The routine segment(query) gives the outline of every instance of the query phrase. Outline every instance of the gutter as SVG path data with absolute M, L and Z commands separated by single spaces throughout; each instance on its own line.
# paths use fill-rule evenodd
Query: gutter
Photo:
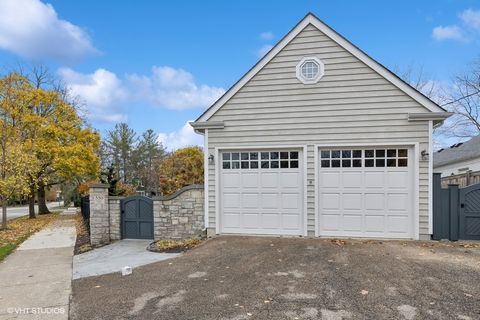
M 189 124 L 193 127 L 195 132 L 201 134 L 205 133 L 205 129 L 223 129 L 225 126 L 223 121 L 207 121 L 199 122 L 195 121 L 193 122 L 189 122 Z

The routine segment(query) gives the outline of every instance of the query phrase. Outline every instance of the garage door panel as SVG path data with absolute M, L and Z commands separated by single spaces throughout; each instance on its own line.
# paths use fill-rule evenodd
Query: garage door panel
M 385 208 L 385 197 L 384 193 L 365 193 L 365 209 L 368 210 L 384 210 Z
M 261 218 L 262 220 L 261 227 L 265 229 L 277 229 L 281 228 L 281 217 L 279 213 L 274 213 L 276 212 L 269 213 L 263 212 Z
M 411 238 L 413 234 L 413 177 L 410 157 L 413 155 L 409 148 L 401 147 L 383 147 L 367 148 L 319 149 L 318 196 L 318 206 L 319 210 L 318 229 L 320 235 L 329 236 Z
M 224 193 L 223 196 L 223 202 L 224 208 L 240 208 L 241 204 L 241 194 L 237 193 Z
M 338 193 L 322 193 L 320 201 L 321 207 L 323 209 L 340 209 L 340 201 L 341 195 Z
M 241 201 L 243 209 L 244 208 L 258 208 L 259 204 L 259 194 L 257 193 L 243 193 L 241 197 Z
M 399 189 L 408 189 L 409 187 L 409 172 L 407 171 L 402 171 L 400 172 L 387 172 L 387 184 L 388 188 Z
M 343 230 L 348 231 L 361 232 L 363 229 L 363 218 L 362 214 L 353 215 L 349 214 L 344 214 L 343 217 L 342 222 Z
M 323 188 L 336 188 L 340 187 L 340 182 L 341 172 L 339 171 L 330 171 L 328 172 L 321 172 L 319 176 L 320 180 L 320 186 Z
M 297 189 L 301 187 L 301 178 L 298 172 L 281 172 L 279 173 L 280 181 L 280 187 L 283 189 Z
M 259 186 L 259 182 L 258 173 L 254 172 L 248 173 L 248 172 L 241 175 L 242 183 L 243 184 L 241 184 L 243 188 L 258 188 Z
M 410 223 L 410 220 L 408 216 L 388 216 L 387 221 L 387 227 L 389 232 L 400 233 L 405 233 L 405 230 L 408 230 L 408 227 Z
M 365 231 L 368 232 L 383 232 L 385 229 L 385 216 L 381 215 L 376 216 L 374 215 L 366 215 L 365 218 Z
M 382 171 L 366 171 L 365 173 L 364 171 L 365 181 L 365 188 L 370 189 L 379 189 L 384 188 L 385 184 L 385 179 L 384 172 Z
M 408 208 L 409 200 L 409 195 L 405 193 L 396 193 L 394 194 L 388 194 L 387 197 L 387 206 L 388 210 L 403 211 L 407 212 Z
M 301 227 L 300 222 L 299 215 L 297 214 L 283 214 L 282 216 L 283 228 L 286 229 L 290 229 L 297 230 Z
M 270 188 L 277 189 L 278 187 L 278 173 L 276 172 L 261 172 L 260 175 L 261 183 L 261 187 L 262 189 L 266 189 Z
M 321 217 L 320 222 L 323 230 L 330 231 L 336 231 L 340 230 L 341 221 L 341 216 L 338 214 L 331 214 L 325 213 L 321 215 Z
M 279 194 L 277 193 L 262 193 L 261 196 L 261 208 L 266 209 L 270 208 L 275 209 L 279 208 L 278 207 L 278 204 L 280 200 Z
M 239 213 L 233 213 L 225 212 L 224 211 L 222 219 L 223 217 L 222 223 L 225 228 L 238 228 L 240 225 L 240 221 L 241 221 Z
M 244 228 L 258 229 L 260 225 L 260 217 L 259 213 L 254 212 L 256 213 L 243 212 L 242 215 L 242 221 L 241 226 Z
M 282 209 L 293 209 L 298 210 L 300 207 L 300 196 L 298 193 L 292 194 L 287 193 L 283 193 L 281 196 L 282 200 Z
M 359 171 L 347 171 L 342 173 L 342 187 L 345 188 L 361 188 L 362 184 L 363 172 Z
M 222 176 L 222 180 L 223 184 L 222 183 L 223 188 L 232 188 L 237 189 L 240 184 L 240 181 L 241 177 L 239 173 L 227 173 Z
M 363 198 L 363 197 L 362 193 L 344 193 L 342 199 L 343 205 L 343 209 L 347 210 L 350 209 L 357 210 L 362 208 L 363 206 L 362 202 Z

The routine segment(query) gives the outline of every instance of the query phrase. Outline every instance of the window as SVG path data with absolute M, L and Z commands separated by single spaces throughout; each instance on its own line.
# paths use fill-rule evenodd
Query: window
M 280 169 L 299 168 L 299 151 L 264 151 L 258 152 L 242 151 L 240 152 L 222 152 L 222 169 L 228 169 Z
M 383 149 L 368 149 L 364 150 L 356 149 L 326 150 L 320 150 L 320 166 L 323 168 L 347 168 L 368 167 L 408 167 L 408 149 L 381 148 Z
M 324 73 L 324 65 L 322 61 L 316 57 L 304 57 L 297 65 L 296 70 L 296 74 L 298 79 L 305 84 L 312 84 L 316 83 L 323 77 Z

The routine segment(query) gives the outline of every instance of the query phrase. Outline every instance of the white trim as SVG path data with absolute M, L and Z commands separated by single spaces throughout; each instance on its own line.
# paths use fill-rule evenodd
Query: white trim
M 209 164 L 208 135 L 208 129 L 205 129 L 204 136 L 204 220 L 204 225 L 206 229 L 209 227 L 209 193 L 208 191 L 209 183 L 208 179 L 209 175 Z
M 432 138 L 433 132 L 433 120 L 428 121 L 429 138 L 428 157 L 429 157 L 428 161 L 428 202 L 429 200 L 428 207 L 428 230 L 429 234 L 433 234 L 433 180 L 432 182 L 433 176 L 433 136 Z
M 303 181 L 304 179 L 303 192 L 304 199 L 303 208 L 303 213 L 304 217 L 303 224 L 303 234 L 304 236 L 308 236 L 308 217 L 307 202 L 308 198 L 307 193 L 308 195 L 307 187 L 308 189 L 307 172 L 307 158 L 308 146 L 304 144 L 303 149 Z
M 315 230 L 315 237 L 319 237 L 319 201 L 318 197 L 319 191 L 319 168 L 318 163 L 319 145 L 315 144 L 314 147 L 314 183 L 315 183 L 314 190 L 315 188 L 314 194 L 314 198 Z
M 318 202 L 319 200 L 318 196 L 319 190 L 319 177 L 318 173 L 319 169 L 318 164 L 318 155 L 320 148 L 368 147 L 387 146 L 406 146 L 413 147 L 414 156 L 413 181 L 413 199 L 414 199 L 412 211 L 413 217 L 413 233 L 412 237 L 415 241 L 419 239 L 419 218 L 420 214 L 419 209 L 419 201 L 420 197 L 419 190 L 419 184 L 420 180 L 419 175 L 419 142 L 392 142 L 386 141 L 381 143 L 355 143 L 351 144 L 347 143 L 319 144 L 314 144 L 315 160 L 315 193 L 314 197 L 315 203 L 315 236 L 319 237 L 319 206 Z
M 279 149 L 298 149 L 302 150 L 303 156 L 303 176 L 304 180 L 303 191 L 304 195 L 303 214 L 304 217 L 303 222 L 303 236 L 307 236 L 308 213 L 307 210 L 307 183 L 306 179 L 307 175 L 307 145 L 281 145 L 259 146 L 253 145 L 237 146 L 239 145 L 231 146 L 226 145 L 221 147 L 215 147 L 215 214 L 216 230 L 216 234 L 221 234 L 221 224 L 220 217 L 221 219 L 220 208 L 220 189 L 219 180 L 220 174 L 220 166 L 216 159 L 220 159 L 221 151 L 227 150 L 253 150 L 268 149 L 272 150 Z
M 318 82 L 324 75 L 325 71 L 324 63 L 318 58 L 314 56 L 309 56 L 302 58 L 300 62 L 296 65 L 296 76 L 298 80 L 305 84 L 314 84 Z M 318 69 L 318 73 L 315 77 L 311 79 L 307 79 L 303 74 L 302 72 L 302 68 L 303 64 L 308 61 L 312 61 L 316 64 L 317 64 Z
M 215 166 L 215 218 L 216 230 L 216 234 L 220 234 L 220 216 L 219 212 L 220 208 L 219 198 L 220 192 L 219 184 L 220 166 L 216 164 L 219 164 L 218 160 L 220 157 L 220 149 L 219 147 L 215 147 L 215 154 L 214 158 Z
M 446 111 L 432 101 L 403 81 L 396 75 L 366 54 L 316 17 L 313 14 L 309 13 L 279 42 L 252 68 L 235 84 L 208 109 L 195 121 L 197 122 L 206 121 L 232 97 L 287 45 L 293 39 L 307 26 L 310 24 L 318 29 L 331 39 L 394 85 L 406 94 L 432 112 L 444 112 Z

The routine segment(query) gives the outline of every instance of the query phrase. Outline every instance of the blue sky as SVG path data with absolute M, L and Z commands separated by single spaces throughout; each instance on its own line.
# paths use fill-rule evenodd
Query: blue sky
M 150 128 L 160 133 L 167 147 L 176 148 L 201 141 L 184 123 L 195 118 L 211 103 L 242 76 L 259 58 L 262 53 L 286 34 L 309 10 L 371 56 L 389 68 L 404 70 L 410 66 L 422 67 L 431 80 L 448 83 L 455 74 L 463 71 L 472 60 L 479 57 L 480 41 L 480 2 L 467 0 L 338 1 L 245 1 L 241 2 L 221 1 L 142 1 L 84 0 L 80 1 L 0 0 L 0 65 L 7 68 L 19 62 L 43 63 L 65 81 L 82 100 L 91 124 L 102 132 L 113 127 L 117 121 L 127 121 L 138 133 Z

